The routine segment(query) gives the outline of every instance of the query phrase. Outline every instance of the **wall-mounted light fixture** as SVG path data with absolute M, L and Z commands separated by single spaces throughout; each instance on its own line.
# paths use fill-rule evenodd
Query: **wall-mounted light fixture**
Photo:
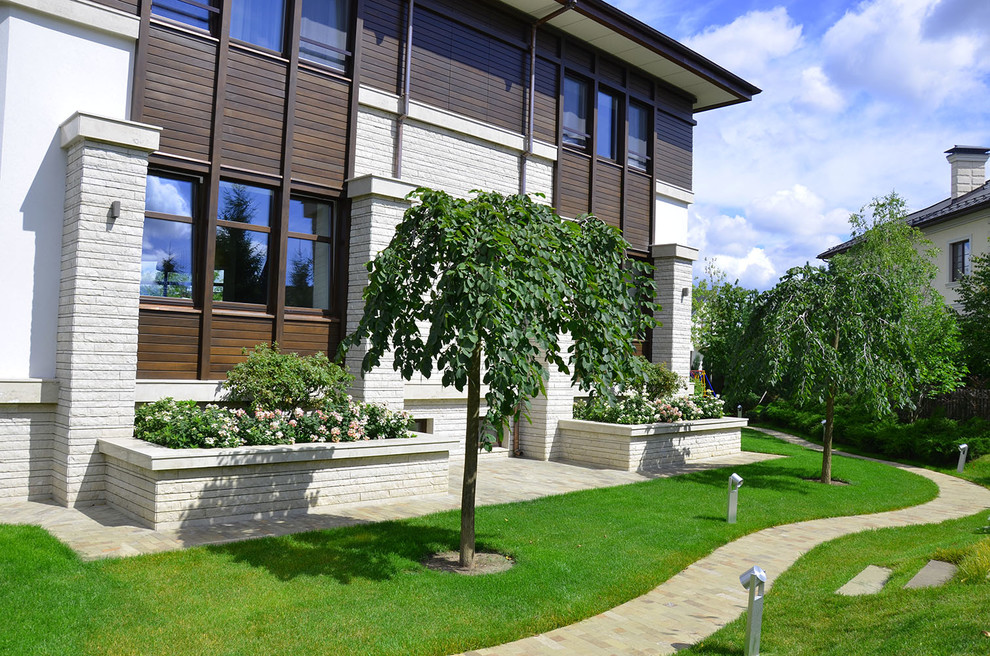
M 121 204 L 119 200 L 111 202 L 109 215 L 111 219 L 116 219 L 120 217 L 121 208 Z

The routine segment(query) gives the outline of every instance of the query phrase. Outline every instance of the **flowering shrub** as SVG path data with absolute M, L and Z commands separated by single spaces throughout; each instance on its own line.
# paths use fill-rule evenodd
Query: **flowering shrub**
M 723 417 L 724 411 L 724 402 L 716 396 L 704 396 L 698 395 L 652 400 L 638 394 L 634 394 L 611 402 L 601 397 L 596 397 L 586 401 L 575 401 L 574 415 L 576 419 L 606 423 L 629 424 L 667 423 L 684 420 L 691 420 Z
M 208 405 L 202 408 L 192 401 L 178 401 L 168 398 L 140 407 L 136 412 L 134 437 L 170 448 L 208 448 L 320 442 L 343 442 L 410 437 L 408 429 L 409 415 L 404 412 L 393 412 L 383 406 L 356 402 L 348 396 L 344 404 L 313 410 L 267 410 L 259 408 L 252 411 Z

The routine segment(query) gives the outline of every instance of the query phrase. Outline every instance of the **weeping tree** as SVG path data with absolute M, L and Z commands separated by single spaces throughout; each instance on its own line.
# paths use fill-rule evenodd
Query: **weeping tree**
M 904 223 L 905 202 L 893 193 L 872 203 L 850 218 L 854 244 L 820 268 L 807 265 L 790 269 L 775 287 L 759 297 L 744 338 L 748 355 L 754 364 L 750 371 L 754 382 L 770 385 L 804 405 L 817 404 L 825 406 L 824 447 L 821 482 L 831 483 L 831 459 L 835 404 L 840 395 L 850 395 L 875 418 L 893 415 L 894 409 L 912 406 L 920 392 L 936 393 L 949 391 L 960 384 L 966 370 L 956 365 L 960 348 L 955 320 L 931 284 L 937 270 L 933 260 L 935 253 L 919 231 Z
M 367 339 L 368 347 L 361 366 L 365 372 L 377 367 L 386 351 L 394 354 L 394 367 L 408 381 L 416 371 L 427 378 L 438 372 L 444 385 L 467 391 L 467 420 L 461 510 L 460 565 L 473 567 L 475 547 L 474 515 L 479 446 L 489 449 L 517 410 L 528 420 L 528 399 L 544 393 L 551 366 L 570 376 L 582 390 L 608 395 L 630 383 L 639 373 L 632 341 L 654 327 L 655 295 L 649 265 L 625 258 L 628 245 L 618 230 L 589 215 L 569 222 L 527 196 L 477 192 L 468 200 L 454 198 L 443 192 L 420 187 L 409 198 L 418 202 L 406 212 L 388 247 L 369 263 L 369 283 L 364 293 L 365 311 L 355 332 L 344 341 L 345 348 Z M 480 425 L 480 392 L 482 384 L 488 387 L 485 398 L 488 409 L 484 432 Z M 568 334 L 574 342 L 564 350 L 561 337 Z

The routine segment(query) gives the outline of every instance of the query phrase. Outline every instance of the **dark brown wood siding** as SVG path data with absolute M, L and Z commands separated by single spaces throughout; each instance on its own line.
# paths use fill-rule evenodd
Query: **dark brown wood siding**
M 233 166 L 275 175 L 280 173 L 286 82 L 286 64 L 262 55 L 231 48 L 225 90 L 222 158 L 224 162 Z
M 247 356 L 241 351 L 246 348 L 250 350 L 258 344 L 271 342 L 273 324 L 271 317 L 229 316 L 215 313 L 212 322 L 210 365 L 210 379 L 224 379 L 228 370 L 236 364 L 245 360 Z
M 538 57 L 536 65 L 536 84 L 534 98 L 534 135 L 538 138 L 554 144 L 557 138 L 557 108 L 559 89 L 559 65 Z
M 398 0 L 377 0 L 373 2 L 361 2 L 361 15 L 363 19 L 363 32 L 361 36 L 362 58 L 361 83 L 393 93 L 398 93 L 400 88 L 404 54 L 405 24 L 406 9 L 405 2 Z
M 142 308 L 139 312 L 138 355 L 137 377 L 145 379 L 195 379 L 197 375 L 200 315 L 195 311 L 158 310 Z
M 567 149 L 561 149 L 558 161 L 558 171 L 561 191 L 558 203 L 558 211 L 565 217 L 573 218 L 590 211 L 590 170 L 591 160 L 590 156 L 574 152 Z
M 657 134 L 657 152 L 655 156 L 656 175 L 659 180 L 686 189 L 692 189 L 693 128 L 692 124 L 660 110 L 657 114 L 656 130 Z
M 145 82 L 143 122 L 163 126 L 159 151 L 200 160 L 209 160 L 215 75 L 216 43 L 211 40 L 190 35 L 158 26 L 152 26 L 149 35 Z
M 593 213 L 598 217 L 610 225 L 620 228 L 622 200 L 622 167 L 611 162 L 597 161 L 596 165 L 594 194 L 592 200 Z
M 417 5 L 414 20 L 411 95 L 416 100 L 518 132 L 523 131 L 526 69 L 525 49 L 501 41 L 496 38 Z
M 626 203 L 625 212 L 623 218 L 623 236 L 630 244 L 632 248 L 641 251 L 648 251 L 651 244 L 650 225 L 653 197 L 651 176 L 633 171 L 628 171 L 626 175 L 625 197 Z
M 327 320 L 294 319 L 290 318 L 286 320 L 283 340 L 280 346 L 281 350 L 287 352 L 296 352 L 302 355 L 310 355 L 321 352 L 333 359 L 340 341 L 340 323 Z
M 346 80 L 304 71 L 299 71 L 295 103 L 295 129 L 293 135 L 293 151 L 292 174 L 294 179 L 339 188 L 343 187 L 345 172 L 347 141 L 347 111 L 350 94 L 350 85 Z

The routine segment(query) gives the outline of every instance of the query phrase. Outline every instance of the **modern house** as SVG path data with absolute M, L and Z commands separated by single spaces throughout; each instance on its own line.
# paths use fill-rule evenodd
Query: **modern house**
M 103 501 L 105 466 L 96 438 L 131 435 L 134 404 L 169 396 L 207 401 L 217 398 L 218 383 L 247 347 L 272 340 L 291 352 L 332 352 L 359 317 L 367 262 L 386 245 L 414 187 L 427 184 L 461 196 L 478 187 L 508 193 L 541 193 L 565 218 L 592 212 L 623 231 L 633 257 L 655 263 L 663 326 L 646 340 L 646 354 L 686 375 L 689 369 L 691 264 L 698 253 L 685 242 L 692 185 L 692 133 L 695 113 L 749 100 L 759 89 L 601 0 L 518 0 L 459 2 L 451 0 L 0 0 L 0 298 L 5 309 L 0 356 L 0 498 L 51 498 L 70 506 Z M 429 380 L 404 381 L 386 365 L 355 383 L 354 395 L 410 410 L 428 432 L 463 430 L 463 398 Z M 527 457 L 547 458 L 557 416 L 570 416 L 570 383 L 553 379 L 521 436 Z
M 933 284 L 948 304 L 958 309 L 958 295 L 956 289 L 961 278 L 970 272 L 971 256 L 990 253 L 990 183 L 986 176 L 986 164 L 990 155 L 990 148 L 957 145 L 945 151 L 950 165 L 950 196 L 931 206 L 908 215 L 905 219 L 909 225 L 919 229 L 938 250 L 938 273 Z M 819 255 L 819 259 L 826 259 L 847 249 L 853 243 L 851 240 L 833 247 Z

